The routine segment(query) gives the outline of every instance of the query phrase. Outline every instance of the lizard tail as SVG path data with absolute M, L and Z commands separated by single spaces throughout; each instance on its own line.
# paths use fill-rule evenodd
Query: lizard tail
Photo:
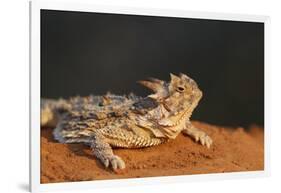
M 41 99 L 41 117 L 40 121 L 41 127 L 54 127 L 57 125 L 59 118 L 62 113 L 66 111 L 68 106 L 65 100 L 61 99 L 60 100 L 48 99 Z

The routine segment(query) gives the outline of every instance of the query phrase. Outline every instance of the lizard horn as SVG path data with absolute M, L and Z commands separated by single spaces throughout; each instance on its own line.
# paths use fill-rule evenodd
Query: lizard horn
M 186 75 L 187 74 L 180 73 L 179 75 L 181 79 L 190 80 L 191 78 Z
M 147 79 L 150 80 L 152 82 L 157 83 L 163 85 L 165 82 L 162 80 L 160 80 L 156 78 L 151 77 Z
M 180 80 L 180 77 L 177 76 L 171 73 L 170 74 L 171 82 L 176 82 Z
M 138 83 L 150 89 L 155 92 L 157 92 L 162 89 L 162 85 L 160 83 L 156 82 L 149 81 L 145 80 L 140 80 L 142 81 L 138 81 Z

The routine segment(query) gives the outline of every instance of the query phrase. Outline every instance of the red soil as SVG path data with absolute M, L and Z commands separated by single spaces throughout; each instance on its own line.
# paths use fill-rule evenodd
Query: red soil
M 200 174 L 244 171 L 263 170 L 264 166 L 264 154 L 263 131 L 261 128 L 255 127 L 248 132 L 241 128 L 234 129 L 228 129 L 194 121 L 194 125 L 208 133 L 212 138 L 214 143 L 210 149 L 196 143 L 190 138 L 180 134 L 176 139 L 165 144 L 153 147 L 140 149 L 115 149 L 114 152 L 124 160 L 126 164 L 126 169 L 117 173 L 105 168 L 92 154 L 88 146 L 81 144 L 61 144 L 54 140 L 51 128 L 41 128 L 41 183 L 80 181 L 99 180 L 106 179 L 143 177 Z

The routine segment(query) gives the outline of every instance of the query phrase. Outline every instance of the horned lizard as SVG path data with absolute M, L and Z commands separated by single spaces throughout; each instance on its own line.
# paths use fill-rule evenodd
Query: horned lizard
M 202 96 L 202 92 L 198 87 L 195 81 L 184 74 L 175 75 L 170 73 L 171 80 L 168 82 L 153 78 L 138 82 L 153 91 L 154 93 L 145 97 L 140 97 L 133 94 L 122 96 L 114 95 L 109 93 L 103 96 L 73 97 L 69 99 L 61 99 L 57 100 L 49 99 L 42 99 L 41 104 L 41 126 L 48 126 L 55 127 L 53 134 L 55 139 L 62 143 L 84 143 L 89 145 L 93 151 L 94 156 L 100 160 L 105 167 L 110 167 L 114 170 L 126 168 L 123 160 L 113 153 L 112 147 L 133 148 L 141 148 L 158 145 L 167 142 L 172 139 L 175 139 L 180 132 L 191 137 L 196 141 L 209 148 L 212 143 L 212 139 L 204 132 L 193 126 L 190 121 L 190 117 Z

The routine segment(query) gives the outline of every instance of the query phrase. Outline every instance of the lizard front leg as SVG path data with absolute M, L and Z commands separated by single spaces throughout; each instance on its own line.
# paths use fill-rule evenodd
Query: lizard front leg
M 109 143 L 107 142 L 105 137 L 101 134 L 97 132 L 96 131 L 92 138 L 91 143 L 91 147 L 93 151 L 93 154 L 102 162 L 105 167 L 109 167 L 111 166 L 113 170 L 119 169 L 123 169 L 125 168 L 125 164 L 123 160 L 118 156 L 113 154 L 113 151 Z
M 185 127 L 182 131 L 183 134 L 190 136 L 197 142 L 199 142 L 203 145 L 207 146 L 207 148 L 211 148 L 209 147 L 211 146 L 213 142 L 211 138 L 212 137 L 210 137 L 203 131 L 193 126 L 190 122 L 191 121 L 187 121 Z

